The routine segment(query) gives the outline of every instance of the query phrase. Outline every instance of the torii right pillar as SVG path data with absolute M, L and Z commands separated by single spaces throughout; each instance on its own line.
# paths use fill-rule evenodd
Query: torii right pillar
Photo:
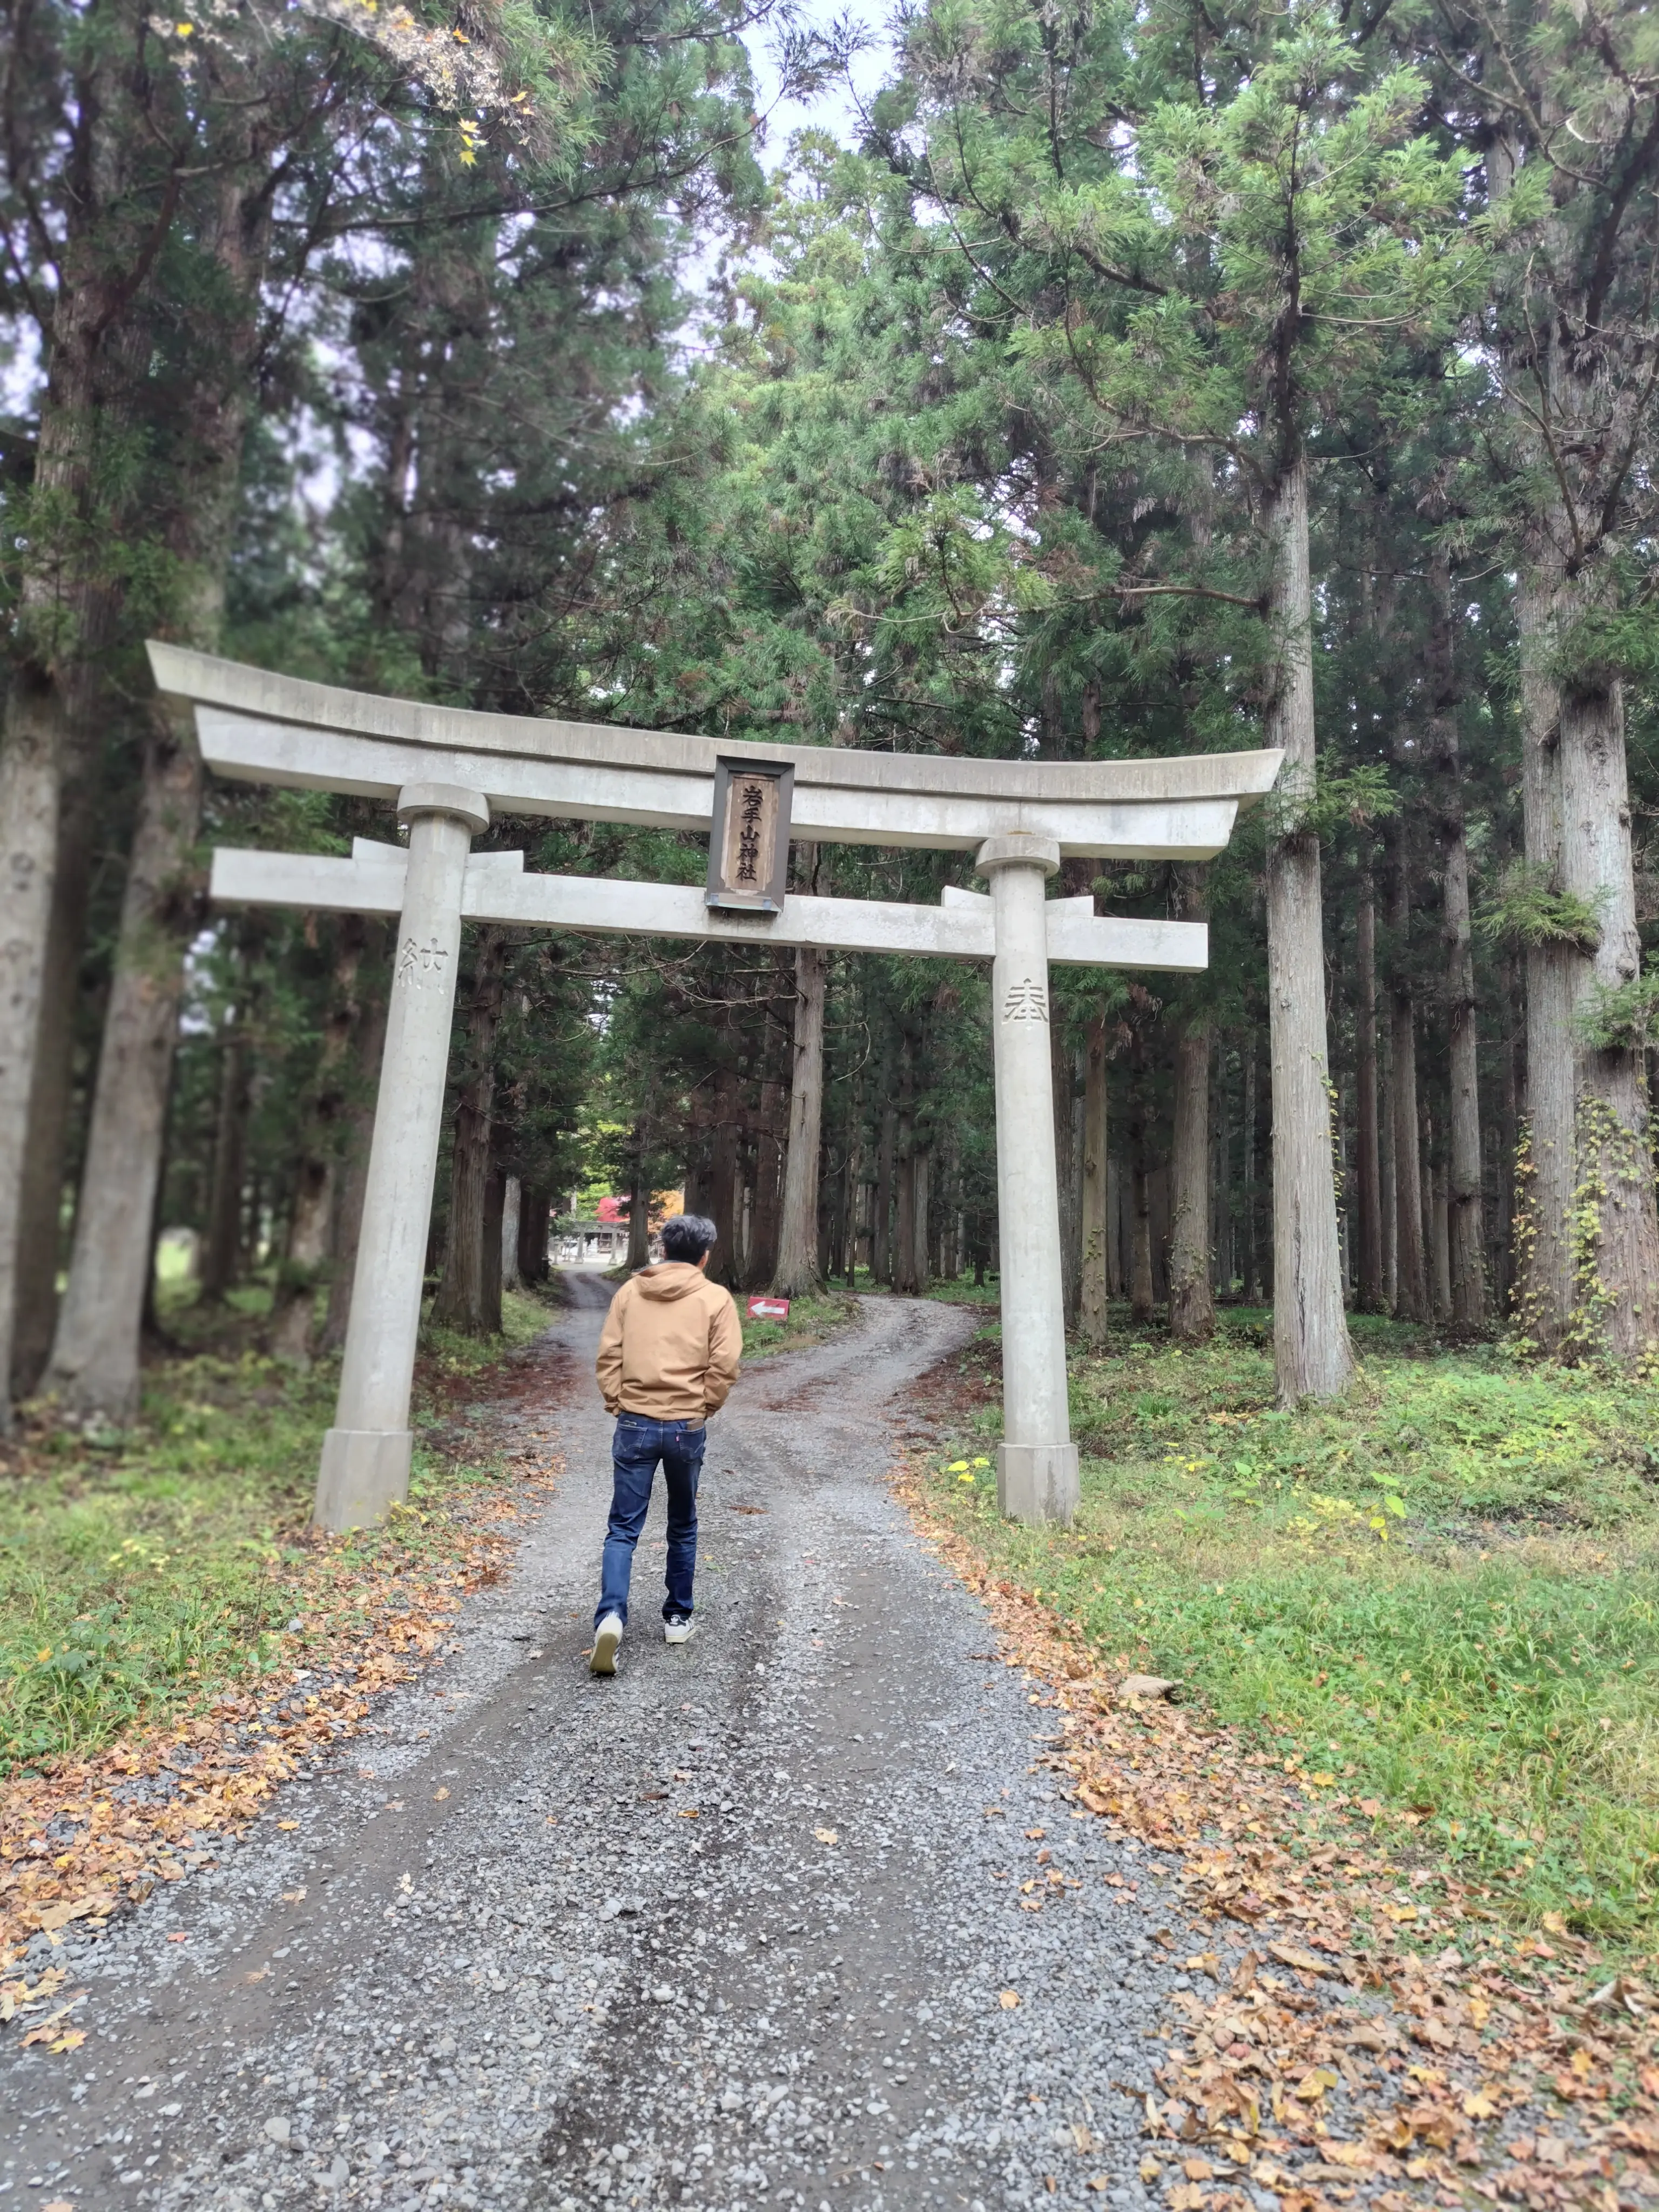
M 1011 831 L 989 839 L 978 851 L 975 872 L 990 881 L 996 927 L 992 992 L 997 1145 L 1005 1435 L 998 1453 L 998 1504 L 1003 1513 L 1029 1522 L 1072 1522 L 1079 1498 L 1079 1453 L 1070 1438 L 1050 1041 L 1045 885 L 1060 865 L 1059 844 L 1040 835 Z

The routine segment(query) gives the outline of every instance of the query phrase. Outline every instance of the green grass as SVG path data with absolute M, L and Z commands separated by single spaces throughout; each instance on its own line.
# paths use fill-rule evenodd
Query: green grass
M 337 1364 L 322 1361 L 303 1374 L 264 1357 L 252 1342 L 269 1297 L 258 1289 L 238 1294 L 228 1313 L 171 1301 L 162 1310 L 181 1349 L 147 1368 L 141 1418 L 130 1431 L 85 1437 L 49 1427 L 28 1442 L 19 1470 L 0 1480 L 0 1772 L 100 1748 L 136 1722 L 161 1717 L 274 1661 L 273 1637 L 293 1616 L 320 1438 L 331 1415 Z M 416 1424 L 430 1437 L 469 1376 L 548 1325 L 547 1306 L 509 1293 L 505 1338 L 482 1341 L 428 1330 Z M 429 1508 L 489 1478 L 489 1469 L 462 1462 L 434 1440 L 417 1444 L 410 1502 Z M 419 1512 L 354 1542 L 368 1558 L 415 1560 L 427 1538 Z
M 1194 1353 L 1121 1329 L 1103 1357 L 1073 1358 L 1073 1418 L 1084 1449 L 1082 1509 L 1073 1531 L 1029 1530 L 1000 1520 L 987 1472 L 969 1483 L 939 1468 L 934 1494 L 1001 1572 L 1040 1592 L 1108 1654 L 1188 1680 L 1215 1711 L 1338 1791 L 1417 1813 L 1421 1832 L 1526 1917 L 1558 1909 L 1577 1927 L 1632 1942 L 1659 1936 L 1659 1453 L 1653 1449 L 1659 1389 L 1588 1372 L 1519 1365 L 1497 1350 L 1446 1354 L 1388 1323 L 1362 1322 L 1363 1379 L 1341 1404 L 1279 1412 L 1261 1315 L 1229 1313 L 1212 1346 Z M 1000 1425 L 994 1402 L 978 1417 L 979 1451 Z M 994 1329 L 977 1346 L 981 1364 L 994 1357 Z

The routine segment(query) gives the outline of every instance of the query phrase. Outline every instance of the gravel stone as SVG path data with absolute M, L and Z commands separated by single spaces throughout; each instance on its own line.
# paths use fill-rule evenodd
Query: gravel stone
M 0 2197 L 45 2187 L 82 2208 L 476 2207 L 495 2212 L 751 2212 L 1140 2206 L 1139 2099 L 1151 2087 L 1159 2011 L 1193 1947 L 1165 1863 L 1067 1804 L 1037 1686 L 991 1657 L 994 1638 L 977 1602 L 916 1538 L 884 1481 L 895 1440 L 933 1440 L 904 1404 L 906 1387 L 966 1338 L 973 1317 L 929 1302 L 866 1298 L 860 1326 L 824 1346 L 753 1365 L 711 1429 L 702 1496 L 696 1638 L 669 1649 L 658 1624 L 665 1546 L 660 1487 L 636 1560 L 631 1620 L 615 1679 L 585 1668 L 609 1486 L 609 1425 L 589 1378 L 608 1285 L 573 1271 L 573 1306 L 550 1334 L 575 1375 L 553 1402 L 514 1399 L 498 1416 L 507 1443 L 550 1430 L 568 1469 L 506 1580 L 469 1600 L 447 1663 L 385 1699 L 369 1731 L 284 1795 L 274 1815 L 96 1942 L 70 1931 L 53 1955 L 87 1988 L 87 2043 L 63 2058 L 9 2046 L 0 2062 Z

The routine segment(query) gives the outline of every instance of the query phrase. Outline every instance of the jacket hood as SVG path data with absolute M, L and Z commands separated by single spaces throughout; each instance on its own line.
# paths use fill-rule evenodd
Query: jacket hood
M 664 1302 L 680 1299 L 690 1294 L 706 1279 L 702 1269 L 690 1263 L 665 1261 L 649 1266 L 639 1271 L 633 1279 L 641 1296 Z

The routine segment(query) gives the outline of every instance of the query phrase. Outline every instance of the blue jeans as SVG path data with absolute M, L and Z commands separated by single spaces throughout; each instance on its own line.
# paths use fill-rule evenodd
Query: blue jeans
M 601 1593 L 594 1626 L 612 1612 L 626 1621 L 634 1553 L 648 1510 L 655 1471 L 659 1462 L 665 1473 L 668 1502 L 666 1586 L 663 1617 L 691 1615 L 697 1534 L 696 1496 L 706 1443 L 706 1427 L 683 1420 L 660 1421 L 624 1411 L 617 1416 L 613 1442 L 613 1498 L 603 1553 Z

